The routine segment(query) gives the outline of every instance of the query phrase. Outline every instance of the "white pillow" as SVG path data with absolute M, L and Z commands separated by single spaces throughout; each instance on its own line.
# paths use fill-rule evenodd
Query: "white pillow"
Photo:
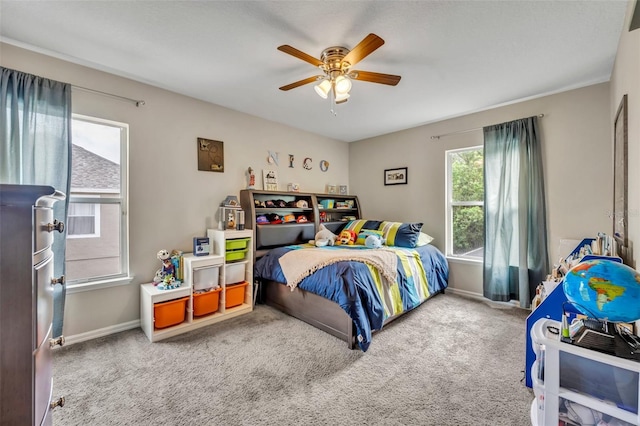
M 434 238 L 426 233 L 420 232 L 417 244 L 415 245 L 418 246 L 423 246 L 428 244 L 433 241 Z

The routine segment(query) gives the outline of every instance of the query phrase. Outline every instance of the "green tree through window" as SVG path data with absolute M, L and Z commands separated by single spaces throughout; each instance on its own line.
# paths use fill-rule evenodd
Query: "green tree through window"
M 483 255 L 482 250 L 484 242 L 484 216 L 483 205 L 484 195 L 483 172 L 483 148 L 473 148 L 469 149 L 452 151 L 448 152 L 450 187 L 449 213 L 450 217 L 450 246 L 449 254 L 466 257 L 481 259 Z

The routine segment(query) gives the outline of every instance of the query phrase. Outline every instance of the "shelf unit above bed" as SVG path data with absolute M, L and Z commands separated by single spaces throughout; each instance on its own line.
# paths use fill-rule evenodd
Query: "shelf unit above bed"
M 272 248 L 285 245 L 305 243 L 313 239 L 321 223 L 335 233 L 351 218 L 356 219 L 363 218 L 357 196 L 350 195 L 288 192 L 257 190 L 241 190 L 240 195 L 240 202 L 245 214 L 245 228 L 254 230 L 254 259 L 261 257 Z M 281 220 L 283 223 L 272 223 Z M 295 221 L 286 221 L 295 218 Z

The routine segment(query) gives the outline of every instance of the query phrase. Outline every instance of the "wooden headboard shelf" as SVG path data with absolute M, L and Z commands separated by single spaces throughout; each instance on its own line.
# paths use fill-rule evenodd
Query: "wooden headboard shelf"
M 254 259 L 261 257 L 272 248 L 296 244 L 305 243 L 313 239 L 321 223 L 336 234 L 342 228 L 349 218 L 361 219 L 362 215 L 359 202 L 357 196 L 349 195 L 272 191 L 260 190 L 240 190 L 240 202 L 245 214 L 245 228 L 254 230 Z M 287 216 L 293 215 L 297 221 L 277 224 L 269 223 L 259 223 L 258 218 L 262 216 L 268 219 L 272 219 L 274 214 L 283 219 Z M 333 208 L 325 208 L 330 206 L 333 199 Z M 301 217 L 305 218 L 306 222 L 301 221 Z

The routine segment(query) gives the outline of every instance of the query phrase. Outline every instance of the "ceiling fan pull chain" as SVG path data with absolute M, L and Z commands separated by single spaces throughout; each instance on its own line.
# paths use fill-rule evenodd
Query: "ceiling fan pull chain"
M 330 97 L 329 95 L 330 101 L 330 112 L 335 116 L 337 116 L 336 102 L 335 101 L 336 97 L 335 90 L 335 86 L 332 81 L 332 87 L 330 91 Z

